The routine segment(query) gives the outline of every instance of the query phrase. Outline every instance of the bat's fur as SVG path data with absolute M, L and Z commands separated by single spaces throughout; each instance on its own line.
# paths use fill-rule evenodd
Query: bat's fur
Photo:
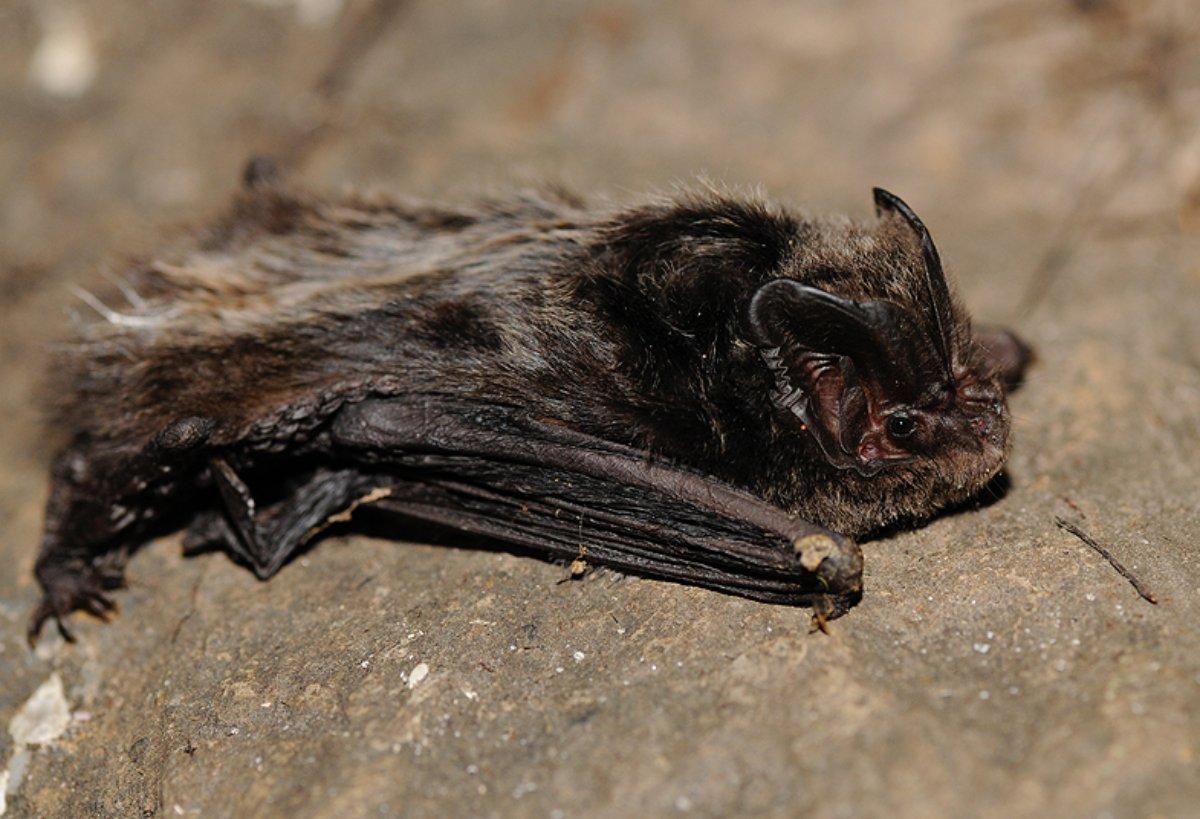
M 593 207 L 567 194 L 544 192 L 450 209 L 360 196 L 333 200 L 296 193 L 267 178 L 248 185 L 227 214 L 188 247 L 125 272 L 131 304 L 84 328 L 64 363 L 56 422 L 75 436 L 57 471 L 81 487 L 91 473 L 140 450 L 179 418 L 204 418 L 210 445 L 265 451 L 298 450 L 344 402 L 415 390 L 518 406 L 591 435 L 648 451 L 730 482 L 834 531 L 856 536 L 900 520 L 918 520 L 979 490 L 1001 468 L 1007 447 L 1008 418 L 1002 391 L 957 301 L 949 318 L 953 370 L 961 388 L 988 391 L 996 417 L 982 440 L 968 446 L 948 444 L 868 478 L 830 465 L 806 431 L 769 399 L 774 378 L 745 332 L 744 306 L 758 285 L 784 276 L 853 300 L 887 300 L 910 312 L 919 332 L 932 336 L 924 262 L 912 230 L 898 217 L 865 221 L 800 217 L 761 200 L 704 190 L 629 208 Z

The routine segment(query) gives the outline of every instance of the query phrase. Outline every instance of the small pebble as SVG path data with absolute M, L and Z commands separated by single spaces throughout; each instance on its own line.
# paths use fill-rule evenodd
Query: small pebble
M 422 662 L 416 665 L 409 673 L 408 684 L 409 690 L 414 688 L 427 678 L 430 670 L 426 663 Z

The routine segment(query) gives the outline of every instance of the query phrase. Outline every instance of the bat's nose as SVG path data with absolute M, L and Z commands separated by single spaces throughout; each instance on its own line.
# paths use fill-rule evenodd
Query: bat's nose
M 1003 400 L 995 400 L 983 411 L 969 419 L 968 426 L 982 441 L 999 446 L 1003 445 L 1007 427 L 1007 408 Z

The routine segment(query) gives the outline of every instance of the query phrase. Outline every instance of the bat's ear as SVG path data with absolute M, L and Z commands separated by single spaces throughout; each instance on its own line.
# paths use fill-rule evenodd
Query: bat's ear
M 931 235 L 923 222 L 905 202 L 894 194 L 877 186 L 872 192 L 877 214 L 882 218 L 895 214 L 902 218 L 917 239 L 922 253 L 927 294 L 926 306 L 936 332 L 936 342 L 941 362 L 947 376 L 951 377 L 951 351 L 953 347 L 951 329 L 953 306 L 949 288 L 938 252 Z
M 796 415 L 814 436 L 832 465 L 864 471 L 866 467 L 858 451 L 872 424 L 872 409 L 916 403 L 929 386 L 931 373 L 936 381 L 942 370 L 938 354 L 905 311 L 891 302 L 848 300 L 790 279 L 776 279 L 760 287 L 751 298 L 747 312 L 747 326 L 751 340 L 759 347 L 776 380 L 775 401 Z
M 973 336 L 984 357 L 986 369 L 999 377 L 1008 393 L 1014 391 L 1023 384 L 1026 371 L 1036 357 L 1031 347 L 1013 332 L 1004 328 L 990 325 L 975 326 Z

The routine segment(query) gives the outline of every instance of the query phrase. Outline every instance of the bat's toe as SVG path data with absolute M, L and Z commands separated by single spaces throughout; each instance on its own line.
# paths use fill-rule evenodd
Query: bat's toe
M 42 599 L 32 613 L 27 631 L 27 639 L 31 646 L 35 644 L 46 622 L 53 620 L 64 639 L 74 643 L 74 635 L 65 627 L 64 619 L 76 611 L 84 611 L 106 622 L 116 610 L 116 605 L 107 592 L 125 586 L 124 576 L 119 566 L 112 562 L 94 565 L 81 561 L 72 560 L 61 564 L 43 564 L 38 567 L 37 574 L 44 591 Z

